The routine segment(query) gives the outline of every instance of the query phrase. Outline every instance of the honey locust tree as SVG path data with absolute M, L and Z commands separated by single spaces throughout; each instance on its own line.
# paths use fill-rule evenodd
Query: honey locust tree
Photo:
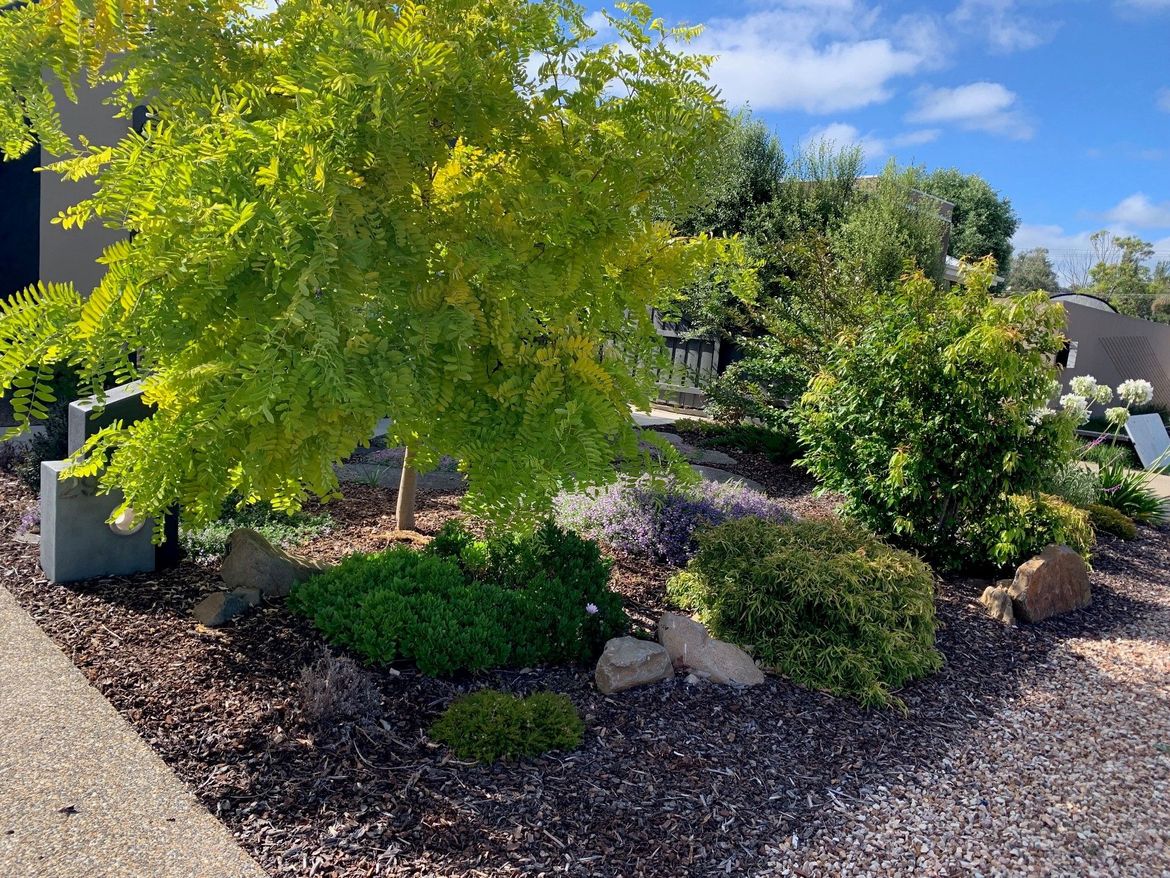
M 373 0 L 285 0 L 266 16 L 230 0 L 43 0 L 0 14 L 0 146 L 10 159 L 40 143 L 63 158 L 51 171 L 96 182 L 96 193 L 60 216 L 65 227 L 100 223 L 132 232 L 104 252 L 105 278 L 88 297 L 66 285 L 37 285 L 0 306 L 0 386 L 25 420 L 43 413 L 53 368 L 71 364 L 94 389 L 140 377 L 156 412 L 146 420 L 103 430 L 89 442 L 72 470 L 120 488 L 135 512 L 156 514 L 178 503 L 197 520 L 216 516 L 230 493 L 288 508 L 338 490 L 334 467 L 389 414 L 392 441 L 409 446 L 411 461 L 425 468 L 443 453 L 457 456 L 469 479 L 468 505 L 498 521 L 539 511 L 558 488 L 612 477 L 612 461 L 637 453 L 627 405 L 647 403 L 657 342 L 647 311 L 716 260 L 737 258 L 728 242 L 677 235 L 671 223 L 699 198 L 697 166 L 725 123 L 724 111 L 705 78 L 708 60 L 684 50 L 692 31 L 666 28 L 643 4 L 620 5 L 607 19 L 617 41 L 603 45 L 568 0 L 438 0 L 424 5 Z M 115 109 L 127 117 L 147 95 L 148 123 L 115 143 L 90 144 L 61 130 L 50 85 L 55 78 L 69 95 L 78 81 L 113 83 Z

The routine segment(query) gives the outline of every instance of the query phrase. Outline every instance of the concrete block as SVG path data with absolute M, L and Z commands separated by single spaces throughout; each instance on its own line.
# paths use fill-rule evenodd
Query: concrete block
M 138 381 L 114 388 L 106 392 L 104 406 L 96 395 L 72 402 L 68 408 L 68 453 L 72 455 L 83 446 L 87 439 L 104 428 L 119 420 L 127 425 L 150 416 L 153 410 L 142 401 L 142 382 Z
M 42 463 L 40 508 L 41 518 L 40 564 L 51 582 L 70 582 L 105 576 L 127 575 L 155 569 L 155 548 L 151 541 L 153 522 L 148 520 L 139 531 L 127 535 L 116 533 L 107 522 L 109 515 L 123 501 L 119 492 L 98 496 L 94 478 L 60 480 L 60 474 L 68 465 L 68 461 L 47 461 Z

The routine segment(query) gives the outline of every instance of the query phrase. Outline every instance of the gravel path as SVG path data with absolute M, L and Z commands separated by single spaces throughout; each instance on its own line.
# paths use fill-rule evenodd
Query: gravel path
M 1170 587 L 1164 574 L 1150 580 L 1143 613 L 1105 638 L 1072 637 L 1062 642 L 1031 676 L 1019 699 L 1004 706 L 983 727 L 984 735 L 967 738 L 932 763 L 872 789 L 840 813 L 840 822 L 806 844 L 786 838 L 768 875 L 828 876 L 955 875 L 1020 876 L 1170 876 Z M 1105 584 L 1119 586 L 1122 570 L 1097 570 Z

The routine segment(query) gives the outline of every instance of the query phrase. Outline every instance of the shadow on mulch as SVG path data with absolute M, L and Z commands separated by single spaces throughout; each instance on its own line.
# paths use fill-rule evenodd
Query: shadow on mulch
M 1110 637 L 1152 607 L 1141 598 L 1170 570 L 1170 540 L 1164 531 L 1145 531 L 1137 543 L 1105 542 L 1098 551 L 1093 608 L 1039 625 L 1008 629 L 985 618 L 974 603 L 986 582 L 951 578 L 938 586 L 939 646 L 948 660 L 942 672 L 901 692 L 910 712 L 867 711 L 848 701 L 801 689 L 776 678 L 743 693 L 674 681 L 606 698 L 594 689 L 587 667 L 505 671 L 454 680 L 431 680 L 406 667 L 372 672 L 385 697 L 379 721 L 315 734 L 297 719 L 297 683 L 302 668 L 317 657 L 323 643 L 307 623 L 274 604 L 218 632 L 198 629 L 188 616 L 191 605 L 216 584 L 216 571 L 186 563 L 178 571 L 61 587 L 42 581 L 34 549 L 10 540 L 21 506 L 32 498 L 1 476 L 0 541 L 0 575 L 4 584 L 242 843 L 275 876 L 393 875 L 496 876 L 547 873 L 606 876 L 746 875 L 763 865 L 774 840 L 831 825 L 839 807 L 902 772 L 941 760 L 955 743 L 980 732 L 1001 706 L 1021 696 L 1052 650 L 1068 637 Z M 569 694 L 587 720 L 586 742 L 577 752 L 490 766 L 461 764 L 426 739 L 426 729 L 454 696 L 484 685 L 524 692 L 547 688 Z M 338 528 L 310 546 L 319 558 L 376 547 L 392 510 L 393 491 L 360 486 L 333 509 Z M 420 528 L 431 531 L 454 513 L 456 497 L 428 494 L 420 502 Z M 639 595 L 646 615 L 658 609 L 648 594 Z M 651 569 L 631 572 L 644 586 Z

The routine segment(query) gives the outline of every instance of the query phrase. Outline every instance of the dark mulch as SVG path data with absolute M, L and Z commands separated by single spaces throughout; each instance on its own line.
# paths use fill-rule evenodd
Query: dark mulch
M 745 692 L 673 682 L 605 698 L 593 689 L 588 668 L 559 668 L 486 674 L 473 679 L 433 680 L 405 667 L 372 672 L 386 699 L 380 722 L 316 733 L 301 722 L 296 706 L 298 676 L 323 645 L 309 626 L 276 604 L 215 633 L 195 627 L 187 615 L 193 603 L 217 584 L 214 570 L 185 564 L 177 571 L 58 587 L 43 582 L 33 547 L 12 541 L 17 520 L 34 498 L 11 479 L 0 475 L 0 579 L 98 687 L 267 869 L 278 876 L 494 876 L 511 875 L 682 876 L 750 874 L 766 860 L 767 845 L 796 831 L 804 839 L 873 784 L 893 782 L 899 771 L 943 758 L 951 744 L 994 721 L 994 710 L 1018 696 L 1054 646 L 1067 636 L 1108 637 L 1113 629 L 1146 611 L 1142 590 L 1170 569 L 1170 537 L 1147 530 L 1136 544 L 1107 543 L 1099 549 L 1095 604 L 1090 610 L 1036 626 L 1008 630 L 982 617 L 974 603 L 985 582 L 953 578 L 939 584 L 940 647 L 948 659 L 943 672 L 902 692 L 910 713 L 864 711 L 851 702 L 797 688 L 778 678 Z M 485 767 L 461 763 L 427 740 L 426 728 L 454 696 L 485 685 L 523 692 L 548 688 L 569 694 L 587 719 L 586 741 L 578 752 Z M 393 491 L 355 485 L 333 510 L 339 527 L 310 547 L 314 555 L 333 558 L 358 548 L 380 548 L 391 525 Z M 665 571 L 623 564 L 614 580 L 647 620 L 661 608 Z M 419 528 L 431 532 L 455 512 L 456 496 L 422 496 Z

